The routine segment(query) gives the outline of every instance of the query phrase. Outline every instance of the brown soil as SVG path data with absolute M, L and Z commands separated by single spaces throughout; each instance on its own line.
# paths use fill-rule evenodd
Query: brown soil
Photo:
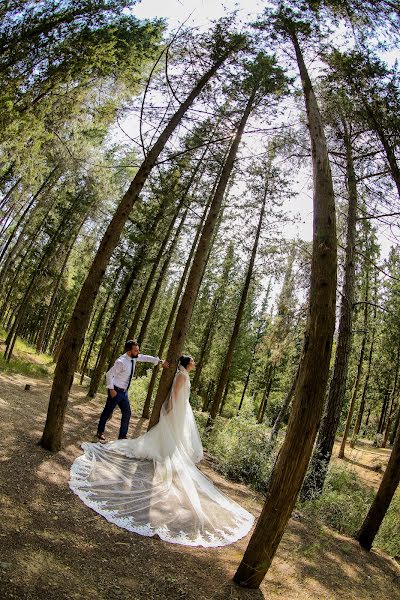
M 37 445 L 43 428 L 50 388 L 50 380 L 2 374 L 0 378 L 0 443 L 2 526 L 0 536 L 0 598 L 62 600 L 67 599 L 194 600 L 275 599 L 293 600 L 322 599 L 400 599 L 400 572 L 395 562 L 379 551 L 366 552 L 354 541 L 315 523 L 308 522 L 297 513 L 292 518 L 268 574 L 259 590 L 244 590 L 233 584 L 232 577 L 248 542 L 248 537 L 233 545 L 217 549 L 188 548 L 132 534 L 111 524 L 85 506 L 68 488 L 69 469 L 72 462 L 80 453 L 80 442 L 92 439 L 104 398 L 88 401 L 81 386 L 74 384 L 65 425 L 64 449 L 58 454 L 48 453 Z M 214 471 L 207 459 L 200 467 L 221 489 L 256 515 L 260 512 L 263 500 L 246 487 L 226 480 Z M 346 454 L 359 472 L 378 483 L 380 474 L 368 468 L 375 449 L 358 449 L 356 454 Z M 130 433 L 133 437 L 145 427 L 141 420 L 132 419 Z M 115 436 L 119 420 L 116 414 L 108 429 L 109 435 Z M 24 390 L 26 382 L 32 384 L 29 391 Z

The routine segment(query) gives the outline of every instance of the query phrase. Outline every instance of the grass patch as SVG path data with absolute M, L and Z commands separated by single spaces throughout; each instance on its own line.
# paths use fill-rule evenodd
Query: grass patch
M 331 528 L 350 537 L 354 537 L 360 528 L 375 496 L 375 492 L 363 484 L 355 473 L 345 468 L 334 466 L 329 469 L 322 494 L 318 497 L 298 504 L 300 510 L 312 519 L 316 519 Z M 400 490 L 398 490 L 393 499 L 375 541 L 374 545 L 394 557 L 400 556 Z

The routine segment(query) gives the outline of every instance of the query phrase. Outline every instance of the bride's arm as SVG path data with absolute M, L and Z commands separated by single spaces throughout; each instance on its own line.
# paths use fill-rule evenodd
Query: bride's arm
M 168 414 L 173 408 L 176 401 L 178 395 L 182 389 L 184 385 L 185 381 L 185 376 L 181 373 L 176 373 L 172 386 L 168 402 L 167 409 Z

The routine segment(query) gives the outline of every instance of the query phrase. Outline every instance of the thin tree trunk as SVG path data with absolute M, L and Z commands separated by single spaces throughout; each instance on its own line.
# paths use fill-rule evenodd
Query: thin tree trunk
M 161 269 L 152 295 L 144 318 L 141 327 L 138 337 L 138 342 L 139 346 L 143 343 L 152 314 L 165 276 L 167 272 L 172 258 L 181 233 L 189 210 L 187 208 L 182 215 L 181 220 L 172 240 L 165 259 Z
M 0 203 L 0 210 L 2 210 L 6 205 L 8 200 L 12 194 L 13 192 L 20 183 L 23 177 L 19 177 L 3 197 Z
M 46 245 L 39 261 L 32 274 L 17 313 L 13 324 L 8 334 L 6 342 L 6 349 L 4 355 L 7 361 L 10 361 L 15 343 L 21 326 L 28 310 L 31 297 L 35 290 L 34 286 L 37 280 L 45 266 L 49 258 L 54 254 L 53 249 L 53 245 L 57 243 L 60 234 L 67 225 L 70 218 L 81 199 L 81 195 L 77 195 L 68 209 L 57 228 Z M 86 214 L 79 225 L 78 232 L 87 216 Z
M 285 438 L 270 478 L 265 504 L 242 560 L 234 577 L 235 582 L 245 587 L 258 588 L 270 566 L 292 511 L 308 465 L 322 413 L 327 382 L 335 322 L 336 272 L 336 229 L 334 196 L 331 172 L 321 116 L 293 25 L 289 23 L 283 23 L 294 45 L 305 98 L 312 152 L 314 188 L 313 198 L 314 206 L 314 223 L 308 322 L 292 409 Z
M 231 383 L 229 379 L 227 381 L 223 395 L 222 401 L 219 410 L 219 415 L 222 416 L 223 411 L 227 398 L 229 392 L 230 384 Z
M 390 430 L 393 420 L 393 415 L 395 411 L 395 400 L 397 395 L 398 389 L 399 366 L 400 356 L 400 348 L 398 348 L 396 364 L 395 371 L 395 375 L 392 393 L 391 396 L 390 407 L 388 413 L 388 417 L 384 437 L 381 445 L 382 449 L 386 447 L 389 436 Z
M 249 99 L 232 144 L 218 183 L 193 261 L 191 269 L 176 319 L 167 356 L 167 360 L 171 365 L 176 363 L 182 351 L 195 302 L 208 256 L 211 243 L 217 223 L 224 195 L 234 164 L 239 144 L 248 118 L 252 108 L 255 96 L 254 91 Z M 149 424 L 149 429 L 158 423 L 161 407 L 171 387 L 175 373 L 173 369 L 165 369 L 162 374 Z
M 364 331 L 361 346 L 358 364 L 356 377 L 353 388 L 352 395 L 345 427 L 340 448 L 337 457 L 343 459 L 345 455 L 345 448 L 351 425 L 352 422 L 354 409 L 358 393 L 362 372 L 367 338 L 368 316 L 368 300 L 369 292 L 368 277 L 367 275 L 365 298 L 366 303 L 364 307 Z
M 367 550 L 370 550 L 376 535 L 385 516 L 395 492 L 400 482 L 400 428 L 396 435 L 389 461 L 377 493 L 366 517 L 356 537 L 361 546 Z
M 0 262 L 2 261 L 6 252 L 18 229 L 28 213 L 32 206 L 39 196 L 48 185 L 54 174 L 58 168 L 56 165 L 48 175 L 40 186 L 36 193 L 31 198 L 15 226 L 15 227 L 9 238 L 4 246 L 0 255 Z
M 261 424 L 263 422 L 270 394 L 274 379 L 274 375 L 275 367 L 270 364 L 268 377 L 266 379 L 266 384 L 258 412 L 257 423 Z
M 177 291 L 176 291 L 173 304 L 171 308 L 167 324 L 159 347 L 158 356 L 161 357 L 164 351 L 175 316 L 176 312 L 191 264 L 199 240 L 209 207 L 210 201 L 209 201 L 206 206 L 199 224 L 196 231 L 195 237 L 192 244 Z M 152 396 L 160 366 L 156 365 L 153 369 L 142 414 L 142 418 L 149 419 Z
M 58 291 L 60 287 L 64 273 L 65 269 L 80 231 L 86 219 L 86 215 L 85 218 L 82 222 L 80 227 L 73 239 L 67 251 L 60 271 L 56 281 L 56 284 L 53 289 L 52 296 L 49 306 L 46 312 L 45 318 L 44 318 L 37 338 L 36 345 L 36 352 L 39 353 L 43 351 L 44 341 L 45 336 L 48 326 L 54 307 Z
M 389 383 L 388 383 L 385 390 L 384 399 L 382 406 L 380 417 L 378 425 L 377 432 L 379 434 L 383 432 L 385 420 L 386 420 L 387 407 L 389 399 Z
M 400 429 L 400 402 L 399 405 L 397 409 L 397 413 L 396 417 L 392 431 L 390 438 L 390 444 L 393 445 L 397 433 Z
M 225 56 L 217 61 L 200 79 L 194 88 L 172 117 L 143 161 L 127 191 L 124 195 L 105 233 L 76 303 L 71 319 L 63 339 L 63 345 L 55 371 L 45 426 L 40 443 L 46 449 L 54 451 L 60 450 L 62 443 L 62 434 L 68 397 L 73 381 L 74 374 L 81 346 L 83 342 L 93 306 L 110 258 L 118 243 L 124 226 L 133 207 L 136 203 L 146 181 L 158 158 L 172 134 L 178 126 L 184 115 L 227 57 Z
M 365 409 L 366 395 L 368 388 L 369 381 L 371 369 L 374 345 L 375 335 L 375 327 L 372 332 L 372 336 L 369 354 L 368 357 L 367 370 L 364 382 L 363 390 L 359 408 L 356 421 L 353 432 L 352 439 L 350 443 L 350 447 L 354 449 L 356 439 L 359 433 L 364 412 Z
M 110 300 L 113 294 L 108 293 L 105 301 L 97 317 L 89 344 L 82 363 L 81 370 L 81 375 L 80 384 L 83 384 L 84 377 L 86 373 L 90 358 L 97 336 Z M 116 277 L 114 281 L 116 283 L 118 277 Z
M 136 331 L 148 296 L 161 260 L 163 256 L 178 215 L 184 203 L 184 198 L 182 197 L 170 223 L 165 236 L 164 237 L 152 265 L 151 271 L 146 281 L 146 283 L 142 291 L 140 299 L 135 311 L 134 317 L 129 329 L 127 336 L 128 339 L 135 339 L 136 335 Z
M 258 224 L 248 267 L 234 324 L 225 358 L 219 376 L 215 395 L 210 409 L 210 413 L 207 425 L 208 429 L 218 413 L 219 407 L 222 397 L 223 391 L 227 383 L 241 324 L 253 273 L 254 265 L 257 253 L 260 235 L 263 223 L 268 192 L 268 182 L 267 180 L 264 192 L 261 207 Z
M 322 491 L 328 467 L 332 454 L 345 396 L 349 362 L 352 347 L 353 307 L 355 296 L 355 249 L 357 206 L 358 198 L 350 132 L 346 123 L 343 119 L 343 137 L 346 153 L 346 177 L 348 197 L 348 207 L 346 241 L 345 261 L 343 285 L 341 300 L 337 344 L 335 356 L 333 373 L 317 439 L 309 469 L 301 490 L 301 498 L 305 499 L 320 494 Z
M 293 379 L 292 384 L 289 390 L 286 394 L 284 402 L 280 410 L 274 423 L 271 431 L 270 438 L 271 444 L 276 440 L 283 420 L 286 414 L 293 397 L 296 388 L 298 375 L 300 374 L 298 369 L 295 376 Z

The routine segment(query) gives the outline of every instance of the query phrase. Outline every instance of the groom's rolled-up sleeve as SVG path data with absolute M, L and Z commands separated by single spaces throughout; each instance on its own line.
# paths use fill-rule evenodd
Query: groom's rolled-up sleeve
M 137 361 L 140 362 L 147 362 L 157 365 L 161 362 L 161 359 L 158 357 L 151 356 L 149 355 L 139 354 L 137 358 Z

